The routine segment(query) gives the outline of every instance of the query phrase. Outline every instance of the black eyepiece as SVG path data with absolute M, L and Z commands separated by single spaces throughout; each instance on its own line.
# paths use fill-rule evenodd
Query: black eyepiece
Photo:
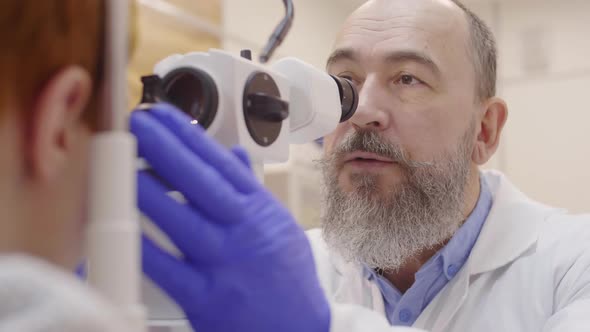
M 183 67 L 172 71 L 163 78 L 162 83 L 162 89 L 166 101 L 174 105 L 197 121 L 203 128 L 207 129 L 213 121 L 217 112 L 219 100 L 217 88 L 213 79 L 204 71 L 194 68 Z
M 350 80 L 337 76 L 331 75 L 337 84 L 339 91 L 341 104 L 341 108 L 342 114 L 340 120 L 342 122 L 349 120 L 353 116 L 357 109 L 359 100 L 358 93 L 352 82 Z

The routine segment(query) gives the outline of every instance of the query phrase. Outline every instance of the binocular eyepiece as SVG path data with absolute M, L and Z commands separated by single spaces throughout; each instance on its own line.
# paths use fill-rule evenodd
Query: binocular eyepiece
M 142 76 L 143 90 L 141 104 L 148 104 L 160 102 L 167 102 L 175 106 L 205 128 L 209 127 L 213 121 L 216 115 L 219 102 L 219 94 L 215 83 L 209 74 L 203 71 L 195 68 L 179 68 L 171 72 L 162 79 L 158 75 Z
M 330 75 L 333 78 L 337 85 L 339 93 L 341 106 L 341 114 L 340 123 L 344 122 L 350 119 L 354 114 L 358 106 L 359 98 L 358 93 L 352 82 L 349 80 L 338 76 Z
M 214 120 L 218 110 L 220 96 L 217 85 L 211 76 L 204 71 L 196 68 L 182 67 L 170 72 L 162 78 L 156 75 L 142 76 L 143 92 L 141 103 L 169 102 L 188 115 L 203 127 L 207 129 Z M 280 99 L 280 95 L 270 75 L 260 72 L 252 74 L 244 89 L 244 109 L 247 119 L 250 115 L 257 120 L 269 123 L 281 122 L 288 117 L 289 113 L 288 103 Z M 340 99 L 341 111 L 340 122 L 346 121 L 353 116 L 358 106 L 358 92 L 350 80 L 336 76 L 330 75 L 336 84 Z

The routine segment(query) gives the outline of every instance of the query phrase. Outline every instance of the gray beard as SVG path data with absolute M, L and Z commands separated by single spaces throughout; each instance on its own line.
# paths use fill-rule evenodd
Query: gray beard
M 323 236 L 330 249 L 338 252 L 345 260 L 364 264 L 373 269 L 380 269 L 393 272 L 398 270 L 402 265 L 426 250 L 433 249 L 446 241 L 457 231 L 464 219 L 462 211 L 465 189 L 470 173 L 470 157 L 473 145 L 471 136 L 475 129 L 473 126 L 464 136 L 455 151 L 436 158 L 435 162 L 417 162 L 409 160 L 401 146 L 385 142 L 373 131 L 356 132 L 351 135 L 329 156 L 325 156 L 320 163 L 324 182 L 324 199 L 321 216 Z M 337 182 L 344 154 L 357 150 L 372 152 L 393 159 L 402 167 L 405 176 L 402 182 L 386 192 L 379 184 L 379 176 L 374 174 L 351 174 L 350 180 L 354 188 L 351 192 L 343 192 Z

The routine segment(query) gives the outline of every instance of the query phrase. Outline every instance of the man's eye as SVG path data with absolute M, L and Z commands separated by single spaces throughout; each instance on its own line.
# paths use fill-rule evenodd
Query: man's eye
M 405 75 L 401 75 L 397 83 L 399 83 L 405 85 L 414 85 L 422 83 L 422 82 L 413 76 L 408 74 L 403 74 Z

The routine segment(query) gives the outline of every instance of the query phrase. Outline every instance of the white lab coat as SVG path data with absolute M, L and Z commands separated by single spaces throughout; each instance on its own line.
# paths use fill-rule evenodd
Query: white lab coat
M 410 331 L 421 329 L 433 332 L 491 331 L 529 332 L 590 331 L 590 215 L 572 216 L 562 210 L 549 207 L 533 201 L 518 190 L 499 172 L 484 172 L 493 195 L 493 206 L 469 258 L 459 273 L 450 281 L 421 314 Z M 377 285 L 363 278 L 362 268 L 358 265 L 344 261 L 341 257 L 327 249 L 318 230 L 312 230 L 308 235 L 314 251 L 319 277 L 326 293 L 332 304 L 332 332 L 389 332 L 407 330 L 390 327 L 384 315 L 384 303 Z
M 23 255 L 1 255 L 0 260 L 0 332 L 132 332 L 111 306 L 107 304 L 72 275 L 64 272 L 41 260 Z

